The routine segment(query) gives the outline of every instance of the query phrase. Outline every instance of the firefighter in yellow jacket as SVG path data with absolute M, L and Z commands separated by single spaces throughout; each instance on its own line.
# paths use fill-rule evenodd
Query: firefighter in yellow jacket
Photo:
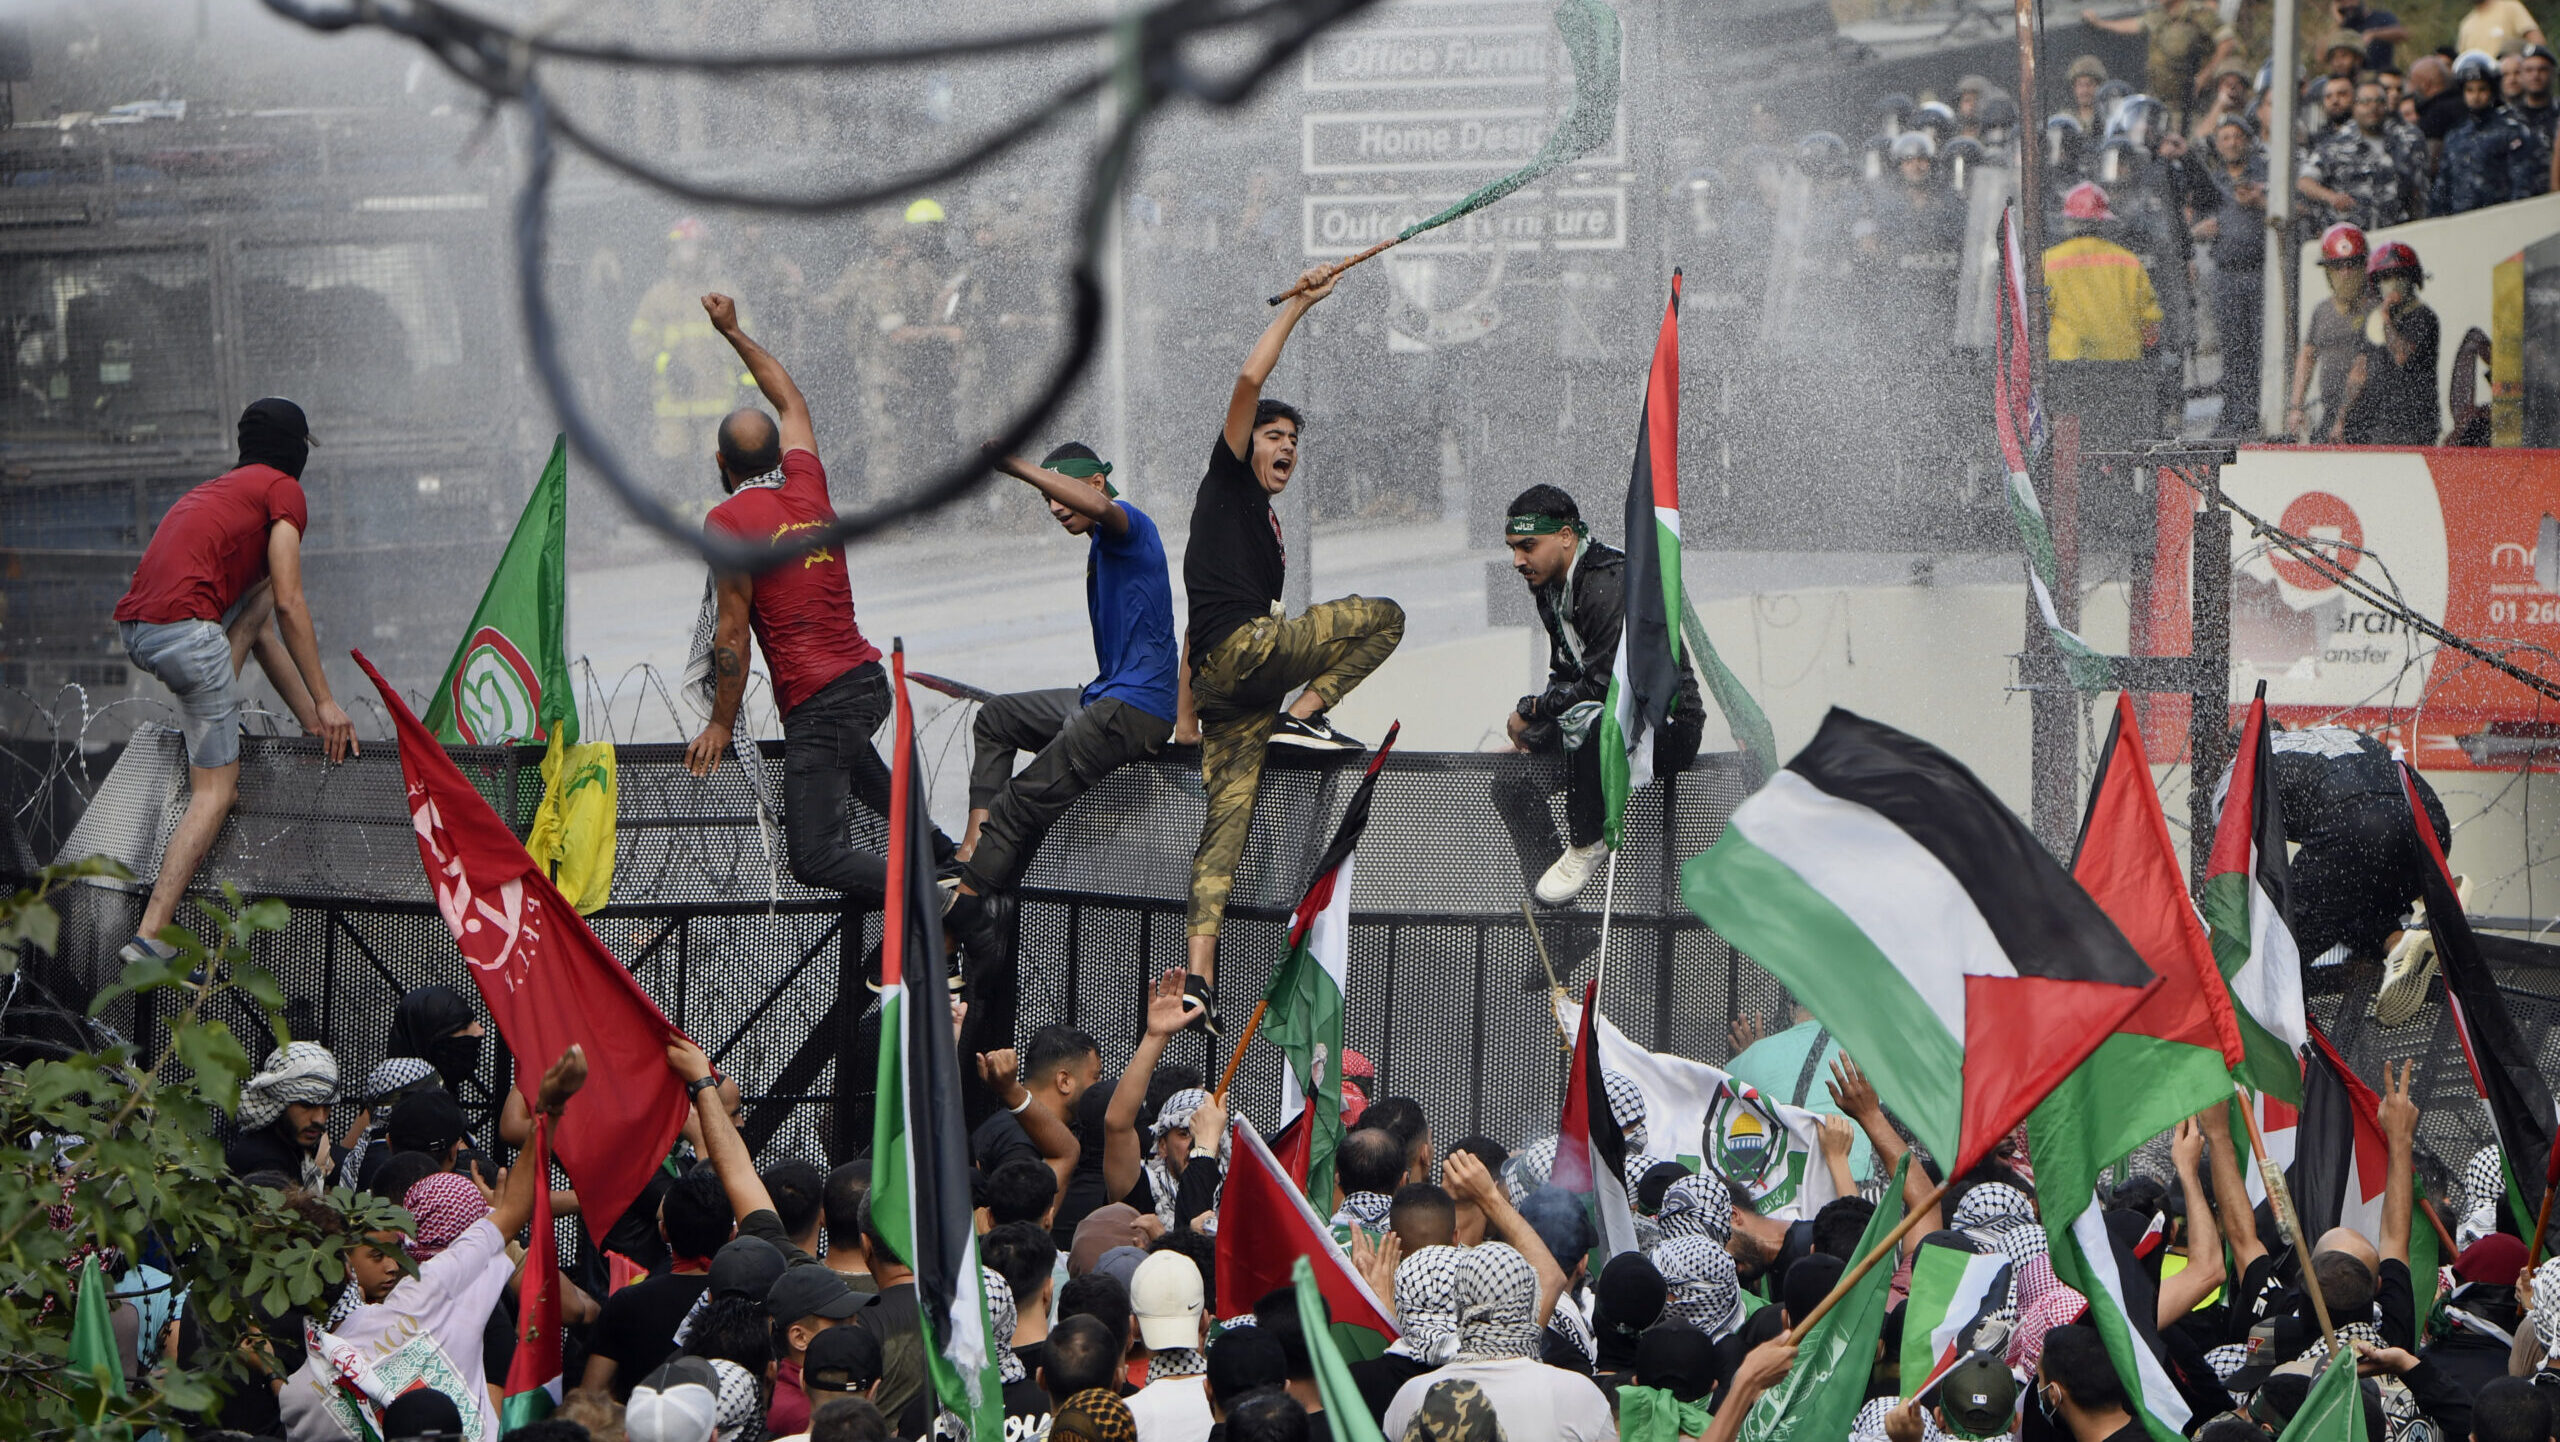
M 2114 218 L 2106 193 L 2096 184 L 2083 182 L 2066 193 L 2063 213 L 2073 236 L 2045 250 L 2042 260 L 2047 300 L 2051 388 L 2056 412 L 2081 415 L 2084 444 L 2109 450 L 2160 437 L 2162 418 L 2154 414 L 2156 389 L 2145 358 L 2159 345 L 2164 312 L 2140 256 L 2097 233 Z
M 720 419 L 755 395 L 752 379 L 741 370 L 734 354 L 704 317 L 699 298 L 706 291 L 727 290 L 705 248 L 705 228 L 700 220 L 686 216 L 669 232 L 670 260 L 666 274 L 644 294 L 629 325 L 629 352 L 648 375 L 652 414 L 652 454 L 662 462 L 707 457 L 715 447 L 713 433 Z

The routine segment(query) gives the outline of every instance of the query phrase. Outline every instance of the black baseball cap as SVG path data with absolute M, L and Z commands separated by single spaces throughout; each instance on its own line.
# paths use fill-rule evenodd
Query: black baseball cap
M 863 1391 L 880 1379 L 883 1371 L 883 1354 L 879 1341 L 863 1326 L 846 1326 L 827 1329 L 812 1340 L 806 1351 L 802 1367 L 803 1382 L 810 1390 L 853 1393 Z
M 765 1296 L 765 1307 L 774 1321 L 787 1325 L 813 1315 L 836 1321 L 850 1317 L 861 1307 L 863 1299 L 835 1272 L 821 1265 L 788 1266 L 770 1285 Z
M 714 1299 L 741 1297 L 762 1304 L 771 1288 L 785 1270 L 785 1263 L 779 1250 L 761 1237 L 743 1236 L 729 1240 L 714 1256 L 709 1273 L 709 1292 Z
M 1956 1362 L 1938 1382 L 1939 1406 L 1944 1422 L 1961 1437 L 1990 1438 L 2007 1434 L 2014 1420 L 2019 1392 L 2016 1377 L 1999 1357 L 1990 1353 L 1973 1353 Z

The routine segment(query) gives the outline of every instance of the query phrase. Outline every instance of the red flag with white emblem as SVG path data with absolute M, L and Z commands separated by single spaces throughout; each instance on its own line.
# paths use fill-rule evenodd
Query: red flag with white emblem
M 572 1044 L 584 1047 L 591 1080 L 570 1102 L 553 1151 L 579 1195 L 586 1224 L 596 1237 L 609 1231 L 671 1150 L 689 1109 L 682 1084 L 667 1065 L 663 1049 L 679 1032 L 557 890 L 519 840 L 360 651 L 354 659 L 376 686 L 395 725 L 412 821 L 429 888 L 515 1065 L 518 1084 L 529 1093 L 552 1063 Z

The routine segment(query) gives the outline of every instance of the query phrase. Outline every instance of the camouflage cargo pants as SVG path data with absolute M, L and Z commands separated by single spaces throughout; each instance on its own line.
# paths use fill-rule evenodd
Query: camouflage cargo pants
M 1316 693 L 1329 708 L 1386 661 L 1403 638 L 1404 612 L 1394 601 L 1353 596 L 1315 605 L 1295 619 L 1262 618 L 1235 631 L 1193 662 L 1192 692 L 1202 732 L 1202 781 L 1208 804 L 1194 863 L 1188 929 L 1190 936 L 1217 935 L 1247 837 L 1268 743 L 1279 722 L 1281 702 L 1301 685 Z

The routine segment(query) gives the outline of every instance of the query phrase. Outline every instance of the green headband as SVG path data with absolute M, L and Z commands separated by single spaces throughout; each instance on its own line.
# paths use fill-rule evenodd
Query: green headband
M 1113 466 L 1108 462 L 1078 457 L 1066 457 L 1047 467 L 1055 472 L 1077 479 L 1091 479 L 1097 476 L 1104 478 L 1103 488 L 1106 495 L 1116 499 L 1118 493 L 1108 480 Z
M 1515 514 L 1508 518 L 1505 529 L 1506 536 L 1521 536 L 1553 534 L 1569 530 L 1578 536 L 1587 536 L 1587 529 L 1582 521 L 1544 514 Z

